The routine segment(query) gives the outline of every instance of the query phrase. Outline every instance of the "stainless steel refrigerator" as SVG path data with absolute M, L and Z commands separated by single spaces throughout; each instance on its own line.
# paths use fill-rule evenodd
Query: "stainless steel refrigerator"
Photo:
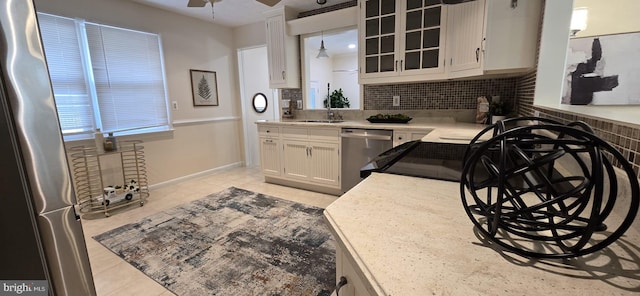
M 0 283 L 0 295 L 11 295 L 12 282 L 44 281 L 49 295 L 96 295 L 81 224 L 73 206 L 76 201 L 69 170 L 47 67 L 45 60 L 33 2 L 29 0 L 0 0 L 0 92 Z

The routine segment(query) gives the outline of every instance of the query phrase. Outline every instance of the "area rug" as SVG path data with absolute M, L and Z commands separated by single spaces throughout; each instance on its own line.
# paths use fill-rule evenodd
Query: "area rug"
M 136 223 L 128 224 L 95 236 L 96 240 L 116 254 L 177 295 L 299 295 L 328 296 L 333 291 L 335 280 L 335 242 L 322 218 L 323 209 L 305 205 L 237 188 L 233 187 L 189 203 L 149 216 Z

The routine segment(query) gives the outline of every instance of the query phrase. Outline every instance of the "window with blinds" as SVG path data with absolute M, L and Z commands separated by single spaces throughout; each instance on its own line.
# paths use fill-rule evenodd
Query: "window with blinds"
M 66 139 L 90 138 L 94 130 L 98 128 L 105 132 L 128 134 L 159 130 L 165 130 L 170 128 L 161 45 L 159 36 L 155 34 L 108 26 L 48 14 L 38 13 L 39 24 L 46 57 L 63 134 Z

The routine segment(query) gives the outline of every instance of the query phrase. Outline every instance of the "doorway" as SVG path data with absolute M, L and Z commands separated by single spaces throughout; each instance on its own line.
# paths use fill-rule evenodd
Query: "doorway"
M 269 82 L 267 56 L 267 50 L 266 46 L 261 46 L 257 47 L 238 49 L 238 63 L 240 87 L 240 93 L 242 104 L 245 158 L 246 166 L 251 167 L 260 166 L 259 145 L 257 127 L 255 122 L 264 120 L 271 121 L 279 118 L 279 108 L 277 100 L 273 100 L 276 96 L 276 91 L 269 88 Z M 266 98 L 266 109 L 262 110 L 262 108 L 256 110 L 253 105 L 253 99 L 255 95 L 262 93 Z

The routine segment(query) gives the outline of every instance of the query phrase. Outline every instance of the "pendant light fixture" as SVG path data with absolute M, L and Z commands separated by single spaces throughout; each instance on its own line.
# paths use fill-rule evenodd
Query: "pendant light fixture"
M 321 45 L 317 56 L 315 57 L 319 59 L 329 58 L 329 56 L 326 51 L 326 48 L 324 47 L 323 32 L 322 30 L 321 35 L 322 33 L 321 41 Z M 322 9 L 322 6 L 328 1 L 324 0 L 316 0 L 316 3 L 320 5 Z
M 329 56 L 326 51 L 326 49 L 324 45 L 323 35 L 323 31 L 322 34 L 321 44 L 318 55 L 315 57 L 319 59 L 324 58 L 329 58 Z

